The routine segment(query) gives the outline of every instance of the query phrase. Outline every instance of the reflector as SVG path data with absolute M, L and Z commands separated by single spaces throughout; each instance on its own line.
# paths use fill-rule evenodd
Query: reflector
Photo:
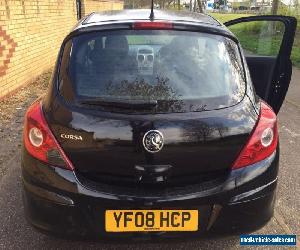
M 39 129 L 35 127 L 34 127 L 30 129 L 29 134 L 29 139 L 32 145 L 36 147 L 38 147 L 42 145 L 43 141 L 43 135 L 40 129 Z

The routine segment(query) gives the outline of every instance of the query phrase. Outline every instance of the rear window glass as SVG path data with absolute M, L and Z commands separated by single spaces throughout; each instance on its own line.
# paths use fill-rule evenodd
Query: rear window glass
M 88 33 L 75 37 L 66 44 L 63 55 L 60 72 L 60 93 L 69 101 L 73 101 L 77 103 L 94 100 L 93 105 L 98 101 L 113 100 L 112 105 L 104 105 L 100 101 L 98 106 L 107 109 L 113 108 L 113 104 L 127 102 L 157 101 L 157 105 L 151 109 L 157 112 L 180 112 L 209 110 L 231 106 L 237 103 L 243 98 L 245 90 L 245 82 L 243 69 L 237 45 L 231 40 L 222 36 L 203 33 L 183 31 L 124 30 L 120 31 L 98 32 Z M 122 110 L 121 104 L 117 107 Z

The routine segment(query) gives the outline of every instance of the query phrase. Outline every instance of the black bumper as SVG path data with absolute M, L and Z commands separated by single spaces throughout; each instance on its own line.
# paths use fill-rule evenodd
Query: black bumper
M 148 193 L 143 195 L 132 190 L 118 189 L 108 186 L 89 186 L 81 183 L 73 172 L 48 166 L 34 159 L 25 152 L 22 161 L 23 191 L 23 198 L 26 216 L 29 222 L 36 228 L 44 232 L 48 232 L 60 236 L 79 236 L 85 238 L 103 239 L 116 238 L 146 239 L 156 237 L 172 237 L 201 236 L 213 233 L 214 234 L 252 231 L 264 225 L 273 216 L 279 157 L 278 151 L 265 160 L 251 166 L 231 172 L 225 181 L 214 186 L 195 185 L 174 192 Z M 105 220 L 104 215 L 106 209 L 199 209 L 199 232 L 160 232 L 124 233 L 105 233 Z

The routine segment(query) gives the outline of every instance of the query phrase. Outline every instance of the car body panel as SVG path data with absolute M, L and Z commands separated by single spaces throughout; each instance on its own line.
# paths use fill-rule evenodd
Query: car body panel
M 86 239 L 123 239 L 130 240 L 141 239 L 148 240 L 154 237 L 165 238 L 188 237 L 200 237 L 208 234 L 214 236 L 226 233 L 240 232 L 244 230 L 251 231 L 263 226 L 272 216 L 274 204 L 274 192 L 276 188 L 279 158 L 278 151 L 267 159 L 247 168 L 232 171 L 223 182 L 211 187 L 207 185 L 192 185 L 183 187 L 179 189 L 162 188 L 159 190 L 135 188 L 119 188 L 113 185 L 96 184 L 87 180 L 79 179 L 75 172 L 47 165 L 31 157 L 27 152 L 23 151 L 22 177 L 23 187 L 23 197 L 26 215 L 29 222 L 40 231 L 58 236 L 79 237 Z M 199 221 L 200 229 L 196 232 L 179 232 L 117 233 L 107 233 L 104 228 L 105 222 L 104 214 L 106 209 L 197 209 L 200 214 Z
M 150 10 L 145 9 L 143 10 L 137 10 L 105 11 L 97 13 L 92 13 L 77 23 L 73 28 L 65 40 L 67 40 L 72 36 L 80 34 L 83 32 L 88 32 L 98 30 L 125 29 L 132 28 L 132 24 L 136 22 L 150 21 L 149 16 Z M 197 13 L 193 13 L 185 11 L 180 12 L 176 11 L 155 10 L 155 18 L 151 21 L 161 21 L 170 22 L 174 24 L 173 29 L 184 30 L 204 31 L 212 33 L 220 34 L 231 38 L 236 39 L 234 35 L 214 18 L 208 15 Z
M 96 12 L 92 14 L 87 16 L 81 23 L 81 25 L 89 25 L 93 24 L 93 25 L 101 23 L 118 21 L 123 22 L 130 20 L 149 20 L 150 10 L 148 9 L 140 9 L 138 10 L 125 10 L 115 11 L 117 10 L 99 12 L 99 13 Z M 197 13 L 190 12 L 186 11 L 173 11 L 155 10 L 155 15 L 154 20 L 165 20 L 171 22 L 177 21 L 180 22 L 188 22 L 208 24 L 218 26 L 222 25 L 215 19 L 208 15 Z
M 70 105 L 66 107 L 56 99 L 51 106 L 45 109 L 52 112 L 44 112 L 49 125 L 64 151 L 70 159 L 77 171 L 94 176 L 99 175 L 99 180 L 105 181 L 105 178 L 111 178 L 115 176 L 117 182 L 128 180 L 134 184 L 138 183 L 141 176 L 150 182 L 156 183 L 157 176 L 153 177 L 153 171 L 164 166 L 168 168 L 161 174 L 162 178 L 182 180 L 191 181 L 195 178 L 196 173 L 201 181 L 201 173 L 205 175 L 222 170 L 228 170 L 247 141 L 249 136 L 255 125 L 258 116 L 248 98 L 246 96 L 241 103 L 231 108 L 204 112 L 197 112 L 162 114 L 131 115 L 105 112 L 84 108 L 75 107 Z M 153 154 L 146 151 L 142 142 L 144 134 L 150 130 L 158 130 L 164 135 L 164 146 L 160 152 Z M 140 171 L 139 166 L 153 167 L 152 171 Z

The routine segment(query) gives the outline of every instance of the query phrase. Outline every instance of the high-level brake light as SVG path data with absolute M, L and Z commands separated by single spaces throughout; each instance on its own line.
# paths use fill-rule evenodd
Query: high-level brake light
M 135 22 L 133 25 L 133 29 L 138 30 L 156 29 L 158 30 L 169 29 L 173 29 L 173 24 L 171 22 L 155 21 L 149 21 L 145 22 Z

